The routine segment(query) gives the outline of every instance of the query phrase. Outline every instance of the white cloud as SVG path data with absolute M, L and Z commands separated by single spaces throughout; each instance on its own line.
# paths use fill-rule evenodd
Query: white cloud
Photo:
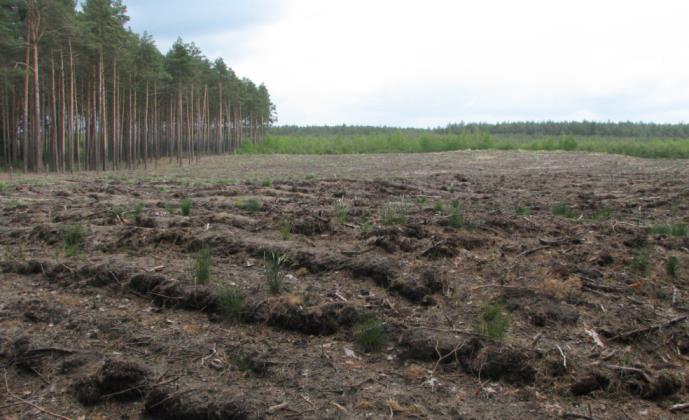
M 689 108 L 689 30 L 685 22 L 689 12 L 689 2 L 678 0 L 636 1 L 608 0 L 567 2 L 548 0 L 485 0 L 481 1 L 435 0 L 418 1 L 402 0 L 288 0 L 282 3 L 282 16 L 256 26 L 205 35 L 199 44 L 210 56 L 223 55 L 239 74 L 267 83 L 277 107 L 281 124 L 375 124 L 431 126 L 459 120 L 571 119 L 689 121 L 684 112 Z

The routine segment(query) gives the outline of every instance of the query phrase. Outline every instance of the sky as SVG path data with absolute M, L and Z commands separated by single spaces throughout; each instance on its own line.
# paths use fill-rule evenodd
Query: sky
M 187 42 L 194 41 L 211 60 L 221 56 L 238 75 L 266 84 L 277 109 L 278 125 L 379 125 L 413 127 L 435 127 L 458 121 L 477 122 L 564 120 L 689 122 L 689 2 L 684 0 L 575 0 L 421 0 L 125 0 L 134 31 L 151 33 L 164 53 L 180 35 Z

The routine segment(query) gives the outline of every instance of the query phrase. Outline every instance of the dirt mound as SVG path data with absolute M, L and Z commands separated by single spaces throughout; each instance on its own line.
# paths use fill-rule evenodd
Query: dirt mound
M 122 401 L 129 401 L 139 399 L 143 397 L 143 388 L 148 380 L 149 374 L 145 369 L 132 362 L 108 359 L 104 361 L 102 365 L 95 374 L 78 380 L 73 386 L 76 397 L 78 401 L 85 405 L 93 405 L 111 399 Z

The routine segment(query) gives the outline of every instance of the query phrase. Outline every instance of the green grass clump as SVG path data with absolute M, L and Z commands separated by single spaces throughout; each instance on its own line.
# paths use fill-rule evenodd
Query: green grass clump
M 348 216 L 348 208 L 346 204 L 342 201 L 338 201 L 335 206 L 335 216 L 337 223 L 342 224 L 346 223 Z
M 276 295 L 280 294 L 284 289 L 284 274 L 283 269 L 289 264 L 288 257 L 277 252 L 272 252 L 265 258 L 266 262 L 265 273 L 268 286 L 270 293 Z
M 673 224 L 665 224 L 655 225 L 649 228 L 649 234 L 656 236 L 664 236 L 685 237 L 689 235 L 689 229 L 686 224 L 680 223 Z
M 272 180 L 268 178 L 261 180 L 261 186 L 264 187 L 270 187 L 272 184 Z
M 189 216 L 191 211 L 192 205 L 192 200 L 187 198 L 181 200 L 180 205 L 181 214 L 184 216 Z
M 240 320 L 243 313 L 245 297 L 239 289 L 234 287 L 230 287 L 223 290 L 219 293 L 219 299 L 221 314 L 227 319 L 235 321 Z
M 423 196 L 419 196 L 415 198 L 415 201 L 417 205 L 421 206 L 427 203 L 427 198 Z
M 577 211 L 566 204 L 562 203 L 559 203 L 552 207 L 552 214 L 558 216 L 573 219 L 577 218 L 579 215 Z
M 65 253 L 69 256 L 73 256 L 79 253 L 83 246 L 87 233 L 87 229 L 80 223 L 73 223 L 63 228 L 62 237 Z
M 502 341 L 505 337 L 509 329 L 509 318 L 503 306 L 497 303 L 487 303 L 482 306 L 477 320 L 475 324 L 475 330 L 477 334 L 483 335 L 497 341 Z
M 385 338 L 382 323 L 376 316 L 369 316 L 357 322 L 353 327 L 353 332 L 355 341 L 358 346 L 365 351 L 372 351 L 380 349 L 385 344 Z
M 643 274 L 647 273 L 651 265 L 650 258 L 647 251 L 643 250 L 639 250 L 635 255 L 632 261 L 632 269 L 637 272 Z
M 261 210 L 263 206 L 262 202 L 256 198 L 248 198 L 244 204 L 244 208 L 248 211 L 252 213 L 253 213 L 257 212 Z
M 199 251 L 196 256 L 194 267 L 195 273 L 195 280 L 197 284 L 206 284 L 210 279 L 211 254 L 209 246 L 203 246 Z
M 280 230 L 281 236 L 283 240 L 287 240 L 290 238 L 291 232 L 291 225 L 290 221 L 285 219 L 281 222 L 280 226 Z
M 145 204 L 141 202 L 137 202 L 134 206 L 130 212 L 132 219 L 136 219 L 145 209 Z
M 438 201 L 434 203 L 433 210 L 438 213 L 442 212 L 444 208 L 444 206 L 442 202 Z
M 666 264 L 666 271 L 668 275 L 669 276 L 674 279 L 676 279 L 678 275 L 678 271 L 679 261 L 677 257 L 675 256 L 671 256 L 667 259 Z
M 405 203 L 399 202 L 392 202 L 385 205 L 382 212 L 381 221 L 385 225 L 389 225 L 387 226 L 406 224 L 408 219 L 407 212 L 407 207 Z

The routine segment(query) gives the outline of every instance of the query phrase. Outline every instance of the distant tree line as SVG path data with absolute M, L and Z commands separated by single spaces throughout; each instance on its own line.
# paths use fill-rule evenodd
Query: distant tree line
M 314 136 L 352 136 L 378 134 L 386 134 L 397 132 L 408 134 L 420 134 L 432 132 L 439 134 L 458 134 L 479 132 L 495 135 L 517 135 L 534 137 L 545 136 L 560 136 L 564 135 L 581 136 L 640 138 L 689 138 L 689 124 L 661 124 L 637 122 L 611 122 L 571 121 L 557 122 L 553 121 L 537 122 L 530 122 L 473 123 L 455 123 L 442 127 L 425 129 L 413 128 L 338 125 L 332 126 L 280 126 L 271 128 L 269 133 L 277 135 Z
M 191 161 L 200 155 L 232 152 L 244 141 L 259 142 L 274 119 L 274 108 L 266 87 L 237 76 L 221 59 L 210 62 L 194 44 L 178 39 L 165 56 L 158 50 L 151 36 L 146 33 L 139 35 L 124 27 L 129 20 L 122 0 L 84 0 L 79 8 L 76 0 L 0 0 L 0 163 L 3 167 L 33 171 L 102 170 L 145 166 L 162 158 Z

